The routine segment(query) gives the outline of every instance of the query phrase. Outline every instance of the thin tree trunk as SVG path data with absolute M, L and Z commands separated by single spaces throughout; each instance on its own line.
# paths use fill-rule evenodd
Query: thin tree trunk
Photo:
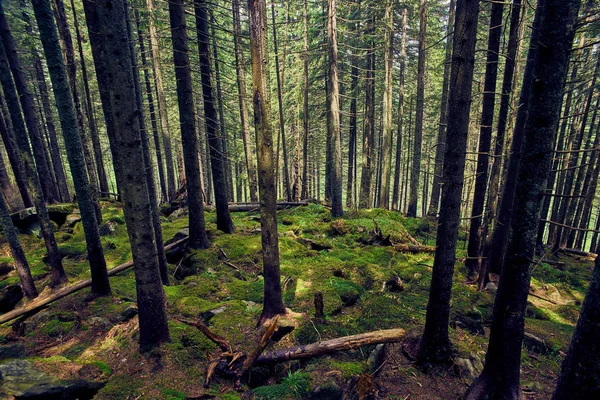
M 126 23 L 126 11 L 123 1 L 103 0 L 84 0 L 84 9 L 90 34 L 90 39 L 109 139 L 110 140 L 118 186 L 123 198 L 124 214 L 133 256 L 139 314 L 140 350 L 145 351 L 170 340 L 165 304 L 165 295 L 162 287 L 157 257 L 156 243 L 151 220 L 148 216 L 151 212 L 149 201 L 145 170 L 139 166 L 144 164 L 144 160 L 137 116 L 138 112 L 137 104 L 130 100 L 135 97 L 134 86 Z
M 448 334 L 452 280 L 456 255 L 456 246 L 460 220 L 460 208 L 462 191 L 464 183 L 464 172 L 469 126 L 470 108 L 472 97 L 472 86 L 475 57 L 475 46 L 479 8 L 479 0 L 458 0 L 456 6 L 456 20 L 449 94 L 449 119 L 447 132 L 448 142 L 446 148 L 443 175 L 443 189 L 441 198 L 439 222 L 436 241 L 437 247 L 434 260 L 432 278 L 424 331 L 419 348 L 419 361 L 436 361 L 447 360 L 451 354 L 451 346 Z
M 227 189 L 226 162 L 224 158 L 224 154 L 219 150 L 223 148 L 221 144 L 222 137 L 219 136 L 218 129 L 218 116 L 215 107 L 213 92 L 209 42 L 208 14 L 206 0 L 195 0 L 196 26 L 198 38 L 198 44 L 200 56 L 200 62 L 205 118 L 205 124 L 209 147 L 217 215 L 217 228 L 226 233 L 233 233 L 234 227 L 228 208 L 227 193 Z
M 410 179 L 410 195 L 407 215 L 411 217 L 416 217 L 417 215 L 418 191 L 419 193 L 423 128 L 424 106 L 425 67 L 426 49 L 426 35 L 427 13 L 427 0 L 420 0 L 420 17 L 418 61 L 417 74 L 416 112 L 415 125 L 415 134 L 413 144 L 413 161 Z
M 445 53 L 445 59 L 440 109 L 440 119 L 438 127 L 438 133 L 436 146 L 434 174 L 433 179 L 431 197 L 427 214 L 431 216 L 437 215 L 439 206 L 443 168 L 446 139 L 446 129 L 448 121 L 448 93 L 449 87 L 450 69 L 452 61 L 452 41 L 454 28 L 455 0 L 451 0 L 449 7 L 449 14 L 447 30 L 447 39 Z
M 383 117 L 383 143 L 381 143 L 381 151 L 382 155 L 381 164 L 381 182 L 379 200 L 379 207 L 389 209 L 390 205 L 391 173 L 392 148 L 393 138 L 392 130 L 393 120 L 393 51 L 394 13 L 392 0 L 388 0 L 385 7 L 385 13 L 384 22 L 385 26 L 384 41 L 384 70 Z
M 189 230 L 190 234 L 189 243 L 190 247 L 196 249 L 204 249 L 210 246 L 205 227 L 204 210 L 200 180 L 200 168 L 197 155 L 198 143 L 198 137 L 196 133 L 193 94 L 185 16 L 184 0 L 171 0 L 169 6 L 171 27 L 178 98 L 183 152 L 188 199 L 189 221 Z
M 167 192 L 168 196 L 166 200 L 169 201 L 173 199 L 176 191 L 175 176 L 170 133 L 165 92 L 160 62 L 160 51 L 158 43 L 158 35 L 154 18 L 154 7 L 153 0 L 146 0 L 147 4 L 150 42 L 150 51 L 153 67 L 155 83 L 157 92 L 158 108 L 162 134 L 164 154 L 166 169 Z M 161 164 L 158 168 L 163 168 Z
M 239 0 L 232 0 L 233 7 L 234 37 L 236 68 L 236 73 L 238 89 L 240 114 L 242 127 L 241 137 L 243 141 L 250 194 L 250 198 L 252 202 L 256 202 L 257 198 L 256 163 L 254 158 L 254 154 L 252 146 L 253 138 L 250 132 L 249 114 L 248 110 L 247 101 L 246 78 L 243 53 L 242 48 L 240 15 L 239 4 Z
M 280 282 L 280 266 L 276 214 L 276 193 L 275 186 L 273 144 L 273 135 L 269 97 L 270 93 L 268 77 L 268 65 L 266 11 L 265 0 L 248 0 L 252 70 L 252 83 L 255 127 L 258 139 L 258 176 L 261 217 L 261 228 L 263 259 L 264 291 L 263 310 L 258 323 L 262 324 L 276 315 L 285 313 Z
M 362 167 L 359 206 L 361 208 L 371 208 L 373 199 L 372 184 L 374 173 L 375 149 L 374 141 L 375 137 L 375 108 L 374 104 L 375 100 L 375 60 L 374 41 L 371 39 L 371 48 L 367 57 L 367 64 L 365 88 L 365 109 L 363 121 Z M 372 35 L 374 28 L 374 16 L 371 16 L 368 20 L 367 26 L 365 32 L 366 35 Z
M 402 12 L 402 29 L 401 40 L 400 63 L 399 89 L 398 112 L 397 141 L 395 159 L 395 164 L 394 181 L 392 201 L 392 209 L 397 210 L 401 210 L 401 183 L 402 147 L 403 125 L 404 121 L 405 71 L 406 57 L 407 23 L 408 9 L 404 8 Z
M 529 98 L 529 115 L 524 129 L 523 158 L 520 165 L 517 179 L 518 185 L 527 189 L 517 191 L 514 204 L 514 212 L 511 224 L 511 237 L 506 254 L 506 263 L 502 271 L 495 300 L 492 326 L 484 370 L 467 391 L 465 398 L 469 400 L 491 398 L 520 399 L 520 365 L 524 332 L 525 312 L 530 283 L 531 265 L 535 250 L 536 234 L 544 190 L 550 172 L 554 137 L 560 116 L 560 107 L 579 8 L 579 0 L 545 0 L 538 2 L 538 11 L 541 15 L 539 29 L 539 43 L 552 43 L 552 47 L 541 45 L 537 48 L 533 71 L 535 77 Z M 537 39 L 529 45 L 538 46 Z
M 82 221 L 91 273 L 92 283 L 91 291 L 95 296 L 108 296 L 111 292 L 103 250 L 98 229 L 97 218 L 92 186 L 88 177 L 84 156 L 84 152 L 71 89 L 63 60 L 57 31 L 50 3 L 44 0 L 33 0 L 32 2 L 51 78 L 56 104 L 58 110 L 70 168 Z

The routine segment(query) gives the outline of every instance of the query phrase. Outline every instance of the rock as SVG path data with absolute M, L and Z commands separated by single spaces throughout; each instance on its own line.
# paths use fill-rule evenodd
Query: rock
M 130 320 L 138 314 L 138 307 L 133 304 L 131 304 L 122 311 L 117 319 L 121 322 L 126 322 Z
M 413 279 L 418 280 L 422 278 L 422 274 L 420 273 L 416 273 L 413 275 Z
M 376 375 L 380 370 L 380 368 L 385 360 L 386 344 L 378 344 L 370 354 L 368 358 L 367 363 L 369 373 Z
M 485 287 L 485 291 L 489 292 L 490 293 L 494 294 L 497 292 L 497 288 L 496 284 L 490 281 L 490 282 L 487 283 Z
M 544 340 L 530 333 L 526 332 L 525 331 L 523 345 L 529 350 L 536 353 L 541 354 L 548 354 L 550 351 L 549 347 L 546 344 Z
M 400 292 L 404 290 L 405 288 L 403 283 L 400 277 L 399 276 L 395 276 L 384 283 L 384 289 L 391 292 Z
M 22 289 L 20 285 L 9 285 L 3 289 L 0 293 L 0 313 L 5 313 L 14 309 L 15 306 L 20 302 L 23 297 L 23 293 Z
M 99 228 L 99 232 L 100 236 L 111 236 L 117 233 L 119 226 L 118 222 L 112 221 L 107 221 L 103 223 L 102 223 Z
M 186 228 L 183 228 L 174 235 L 172 239 L 167 240 L 164 244 L 166 246 L 170 244 L 178 241 L 187 237 L 189 237 L 189 227 L 184 227 Z
M 297 239 L 297 238 L 296 234 L 292 231 L 291 230 L 289 231 L 284 232 L 280 235 L 283 237 L 288 237 L 293 239 Z
M 470 378 L 475 379 L 478 375 L 470 359 L 464 358 L 454 358 L 454 362 L 458 369 L 461 376 L 466 378 Z
M 13 344 L 0 345 L 0 360 L 9 359 L 24 358 L 26 355 L 26 351 L 25 346 L 21 343 L 11 343 Z
M 217 308 L 203 312 L 199 315 L 204 321 L 206 324 L 212 318 L 216 315 L 217 315 L 226 311 L 226 306 L 222 306 Z
M 63 228 L 74 228 L 78 222 L 79 223 L 81 220 L 81 215 L 77 213 L 72 213 L 74 214 L 69 214 L 66 218 L 64 225 L 63 223 Z
M 40 228 L 39 221 L 35 207 L 30 207 L 11 214 L 11 218 L 15 226 L 21 233 L 28 234 L 40 234 Z M 68 216 L 73 213 L 73 207 L 70 205 L 54 205 L 52 206 L 48 206 L 48 211 L 49 219 L 59 227 L 63 225 L 67 219 Z
M 182 217 L 186 215 L 187 213 L 187 209 L 183 208 L 178 208 L 169 215 L 169 218 L 170 220 L 174 220 Z
M 285 317 L 277 319 L 277 327 L 270 340 L 274 342 L 279 342 L 283 338 L 293 331 L 294 331 L 297 325 L 293 318 Z
M 83 380 L 61 380 L 51 376 L 35 368 L 29 361 L 23 360 L 14 360 L 0 365 L 0 376 L 2 380 L 2 385 L 0 389 L 0 395 L 9 396 L 13 396 L 18 399 L 43 400 L 77 399 L 82 400 L 91 399 L 106 383 Z

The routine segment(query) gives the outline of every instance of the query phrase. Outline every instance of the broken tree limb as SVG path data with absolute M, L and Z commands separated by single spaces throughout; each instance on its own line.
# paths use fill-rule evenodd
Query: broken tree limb
M 232 349 L 230 343 L 226 339 L 219 335 L 211 331 L 206 325 L 201 322 L 197 321 L 190 321 L 185 319 L 181 319 L 177 318 L 178 321 L 191 326 L 195 327 L 199 330 L 210 340 L 218 346 L 223 352 L 227 352 L 231 353 Z
M 277 324 L 280 316 L 276 316 L 271 323 L 261 338 L 258 345 L 248 356 L 244 361 L 241 369 L 239 373 L 239 377 L 241 377 L 249 371 L 256 362 L 259 357 L 263 352 L 267 346 L 271 343 L 271 339 L 276 330 L 278 325 Z
M 38 310 L 52 303 L 69 295 L 77 292 L 91 285 L 92 283 L 91 279 L 89 279 L 75 283 L 75 284 L 62 288 L 46 297 L 38 297 L 33 300 L 23 307 L 11 311 L 0 315 L 0 324 L 4 323 L 24 315 Z M 128 269 L 134 265 L 132 260 L 126 263 L 113 268 L 108 271 L 108 276 L 112 276 Z M 168 251 L 188 241 L 188 238 L 184 238 L 165 246 L 165 251 Z
M 340 351 L 353 349 L 362 346 L 375 344 L 400 342 L 405 334 L 404 329 L 395 329 L 383 330 L 333 339 L 306 345 L 296 346 L 284 349 L 277 350 L 262 354 L 256 361 L 255 365 L 276 363 L 286 361 L 304 359 L 316 357 Z
M 396 244 L 393 246 L 395 250 L 399 252 L 422 253 L 435 253 L 435 247 L 433 246 L 416 245 L 410 244 Z
M 580 250 L 568 248 L 560 248 L 559 251 L 560 252 L 568 254 L 576 255 L 586 257 L 596 258 L 598 254 L 594 253 L 587 252 Z

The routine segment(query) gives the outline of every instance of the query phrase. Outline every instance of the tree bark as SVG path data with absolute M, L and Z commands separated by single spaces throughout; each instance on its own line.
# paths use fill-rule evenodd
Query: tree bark
M 198 137 L 196 133 L 194 107 L 193 92 L 185 18 L 184 0 L 174 0 L 169 2 L 170 19 L 173 45 L 175 73 L 176 77 L 180 119 L 180 124 L 185 170 L 189 217 L 189 230 L 190 234 L 189 243 L 190 247 L 196 249 L 204 249 L 210 246 L 205 227 L 204 212 L 204 207 L 200 182 L 200 167 L 197 155 L 198 145 Z
M 91 272 L 92 284 L 92 294 L 100 296 L 109 295 L 111 292 L 104 255 L 99 233 L 92 187 L 88 178 L 84 157 L 84 153 L 71 90 L 69 86 L 66 69 L 62 57 L 60 45 L 51 7 L 49 2 L 42 0 L 33 0 L 32 2 L 51 79 L 57 108 L 59 113 L 64 140 L 83 226 Z
M 273 149 L 273 135 L 269 97 L 268 64 L 266 6 L 264 0 L 248 0 L 249 21 L 252 68 L 252 84 L 254 111 L 254 123 L 258 140 L 258 177 L 261 218 L 261 235 L 263 255 L 264 295 L 263 310 L 258 323 L 260 325 L 276 315 L 285 313 L 280 282 L 280 267 L 276 212 L 275 171 Z
M 374 41 L 370 40 L 371 48 L 367 55 L 367 66 L 365 80 L 365 111 L 363 121 L 362 167 L 359 206 L 361 208 L 371 208 L 373 204 L 373 200 L 372 183 L 374 175 L 375 148 L 374 144 L 375 134 L 375 81 L 375 60 Z M 374 16 L 371 16 L 368 20 L 365 35 L 372 35 L 374 28 Z
M 207 5 L 206 0 L 195 0 L 195 9 L 196 27 L 198 38 L 198 45 L 200 56 L 200 63 L 202 87 L 204 104 L 205 122 L 206 131 L 209 149 L 217 214 L 217 228 L 226 233 L 233 233 L 234 227 L 228 208 L 227 179 L 225 170 L 226 166 L 224 155 L 220 150 L 222 147 L 221 143 L 222 139 L 218 132 L 218 116 L 215 107 L 212 82 L 212 71 L 210 58 L 208 18 Z
M 170 340 L 165 305 L 165 295 L 162 287 L 158 263 L 156 243 L 151 220 L 148 216 L 151 212 L 145 170 L 139 166 L 144 164 L 144 160 L 137 116 L 139 111 L 135 102 L 130 100 L 135 98 L 134 85 L 127 31 L 125 7 L 123 0 L 116 1 L 110 0 L 84 0 L 84 6 L 90 37 L 107 128 L 109 135 L 118 185 L 123 199 L 125 219 L 133 257 L 139 315 L 140 336 L 139 341 L 141 350 L 145 351 Z
M 542 14 L 539 28 L 539 41 L 531 44 L 537 47 L 533 70 L 533 77 L 529 99 L 529 114 L 524 130 L 523 156 L 518 173 L 518 187 L 523 189 L 517 191 L 514 204 L 514 213 L 511 224 L 511 237 L 506 256 L 506 262 L 502 271 L 494 306 L 494 313 L 485 365 L 483 371 L 466 393 L 465 399 L 482 399 L 486 398 L 519 399 L 520 364 L 524 327 L 525 312 L 530 282 L 530 267 L 534 254 L 539 215 L 545 186 L 550 172 L 554 136 L 559 122 L 561 101 L 580 2 L 576 0 L 545 0 L 539 3 L 537 12 Z
M 400 62 L 399 90 L 398 111 L 397 141 L 395 157 L 395 164 L 394 181 L 392 201 L 392 209 L 396 210 L 400 210 L 402 205 L 401 196 L 401 175 L 403 139 L 404 108 L 405 86 L 405 72 L 407 53 L 406 55 L 407 25 L 408 9 L 404 8 L 402 12 L 402 30 L 401 39 Z M 452 4 L 454 4 L 454 0 L 452 0 Z
M 424 106 L 425 67 L 426 51 L 426 35 L 427 13 L 427 0 L 420 0 L 420 20 L 418 54 L 417 81 L 416 106 L 415 131 L 413 146 L 413 161 L 410 179 L 410 194 L 407 215 L 411 217 L 416 217 L 417 215 L 418 191 L 419 193 L 423 128 Z
M 441 198 L 439 222 L 436 242 L 437 248 L 434 260 L 433 271 L 424 332 L 421 340 L 418 358 L 422 361 L 436 361 L 447 360 L 451 353 L 451 346 L 448 334 L 452 280 L 456 255 L 456 247 L 460 218 L 461 195 L 464 183 L 464 173 L 472 91 L 472 82 L 475 59 L 475 46 L 479 5 L 478 0 L 458 0 L 456 6 L 456 20 L 453 41 L 453 51 L 449 98 L 449 115 L 454 116 L 448 120 L 447 138 L 443 175 L 443 189 Z
M 306 200 L 309 196 L 308 155 L 309 123 L 309 64 L 310 58 L 309 53 L 308 30 L 308 0 L 304 0 L 303 15 L 303 69 L 303 137 L 303 147 L 302 178 L 301 198 Z

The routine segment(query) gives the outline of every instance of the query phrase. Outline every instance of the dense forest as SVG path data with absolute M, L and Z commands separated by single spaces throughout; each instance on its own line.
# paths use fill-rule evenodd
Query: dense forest
M 594 0 L 318 0 L 269 2 L 259 0 L 0 0 L 0 399 L 498 399 L 600 399 L 600 201 L 598 185 L 600 167 L 600 3 Z

